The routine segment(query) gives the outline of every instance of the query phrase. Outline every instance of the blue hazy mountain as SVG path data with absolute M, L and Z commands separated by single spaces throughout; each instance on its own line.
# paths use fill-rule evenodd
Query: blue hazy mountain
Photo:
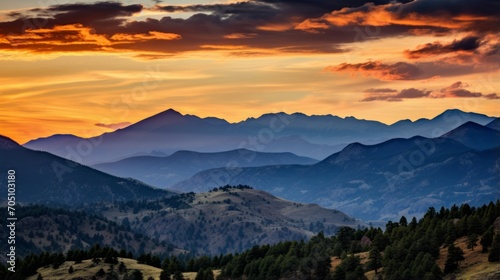
M 418 136 L 406 139 L 393 139 L 376 145 L 350 144 L 342 150 L 313 165 L 287 165 L 243 168 L 237 172 L 231 173 L 223 169 L 214 169 L 201 172 L 186 181 L 177 184 L 174 188 L 183 191 L 200 191 L 222 184 L 247 184 L 286 199 L 317 204 L 330 208 L 338 209 L 349 215 L 366 220 L 393 219 L 401 215 L 420 216 L 431 206 L 438 207 L 467 202 L 473 205 L 487 203 L 493 199 L 500 198 L 500 147 L 479 151 L 470 148 L 457 141 L 446 138 L 426 138 Z
M 4 172 L 14 169 L 16 178 L 16 202 L 48 203 L 75 206 L 87 203 L 102 201 L 109 202 L 124 200 L 148 199 L 171 195 L 171 192 L 154 188 L 136 180 L 120 178 L 110 175 L 51 154 L 46 152 L 34 151 L 23 147 L 7 137 L 0 136 L 0 169 Z M 0 191 L 7 194 L 7 176 L 0 176 Z
M 500 118 L 497 118 L 495 119 L 486 125 L 486 127 L 488 127 L 496 130 L 500 130 Z
M 188 179 L 195 174 L 204 170 L 221 167 L 229 169 L 235 169 L 243 167 L 272 165 L 293 164 L 312 164 L 319 161 L 311 158 L 297 156 L 291 153 L 267 153 L 257 152 L 246 149 L 239 149 L 224 152 L 210 153 L 204 153 L 189 151 L 178 151 L 169 156 L 164 157 L 152 156 L 139 156 L 127 158 L 119 161 L 94 165 L 92 167 L 110 174 L 121 177 L 131 177 L 155 186 L 167 188 L 173 184 Z
M 256 118 L 252 118 L 236 123 L 230 123 L 224 120 L 215 118 L 202 118 L 191 115 L 183 115 L 173 110 L 169 109 L 122 129 L 90 138 L 82 138 L 70 135 L 56 135 L 30 141 L 23 146 L 35 150 L 41 150 L 85 164 L 94 164 L 115 161 L 133 156 L 160 153 L 167 155 L 180 150 L 187 150 L 201 152 L 217 152 L 238 149 L 248 149 L 261 152 L 291 152 L 297 155 L 311 157 L 320 160 L 340 150 L 350 143 L 376 144 L 394 138 L 406 138 L 418 135 L 426 137 L 437 137 L 469 121 L 484 125 L 494 120 L 494 118 L 474 113 L 466 113 L 459 110 L 448 110 L 432 119 L 422 119 L 415 121 L 405 120 L 389 125 L 375 121 L 363 120 L 352 117 L 343 118 L 331 115 L 309 116 L 300 113 L 288 114 L 284 113 L 266 114 Z
M 473 122 L 468 122 L 455 129 L 441 136 L 442 137 L 455 140 L 463 144 L 468 147 L 478 150 L 485 150 L 493 148 L 500 146 L 500 131 L 486 126 L 483 126 Z

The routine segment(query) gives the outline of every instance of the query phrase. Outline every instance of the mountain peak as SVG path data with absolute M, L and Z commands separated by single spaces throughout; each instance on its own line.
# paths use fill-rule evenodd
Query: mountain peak
M 0 149 L 9 150 L 17 148 L 21 147 L 20 146 L 18 143 L 11 139 L 5 136 L 1 135 L 0 136 Z
M 496 119 L 487 124 L 486 127 L 492 128 L 493 129 L 500 130 L 500 118 L 496 118 Z
M 461 143 L 468 147 L 478 150 L 486 150 L 492 148 L 498 147 L 500 140 L 500 131 L 494 129 L 486 126 L 481 125 L 471 121 L 469 121 L 443 135 L 440 137 L 452 139 Z
M 471 131 L 475 131 L 477 133 L 487 131 L 494 131 L 494 130 L 485 126 L 484 126 L 472 121 L 468 121 L 456 128 L 442 135 L 442 137 L 447 137 L 453 135 L 463 134 L 468 133 L 474 133 Z
M 175 115 L 179 116 L 178 115 L 182 116 L 183 115 L 179 112 L 171 108 L 170 108 L 156 115 Z

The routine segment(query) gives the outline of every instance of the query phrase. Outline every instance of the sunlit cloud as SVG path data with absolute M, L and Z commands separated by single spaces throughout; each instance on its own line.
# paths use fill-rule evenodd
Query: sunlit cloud
M 431 98 L 435 99 L 452 98 L 473 98 L 496 99 L 500 99 L 500 95 L 496 93 L 490 93 L 486 94 L 479 92 L 473 92 L 466 89 L 469 85 L 460 81 L 458 81 L 449 86 L 436 91 L 424 89 L 409 88 L 398 91 L 398 90 L 387 88 L 373 88 L 364 90 L 364 96 L 360 101 L 366 102 L 375 101 L 382 101 L 397 102 L 409 99 Z
M 285 111 L 291 113 L 299 111 L 309 114 L 332 114 L 380 120 L 389 123 L 404 118 L 416 119 L 436 115 L 449 108 L 458 108 L 493 115 L 498 114 L 500 47 L 498 10 L 494 1 L 442 0 L 397 1 L 381 0 L 366 1 L 360 0 L 305 0 L 199 1 L 179 1 L 157 2 L 91 2 L 58 4 L 34 7 L 13 4 L 0 16 L 0 59 L 3 63 L 0 73 L 0 122 L 4 133 L 22 142 L 37 137 L 58 133 L 71 133 L 84 136 L 92 136 L 109 131 L 108 124 L 133 123 L 170 107 L 185 113 L 220 117 L 235 122 L 269 112 Z
M 345 72 L 353 75 L 360 74 L 366 77 L 373 77 L 377 79 L 385 81 L 400 80 L 413 80 L 422 78 L 423 70 L 414 65 L 404 62 L 400 62 L 392 64 L 385 64 L 379 61 L 371 61 L 369 62 L 352 64 L 348 63 L 343 63 L 336 66 L 329 66 L 324 69 L 324 71 L 331 72 Z
M 132 124 L 129 122 L 121 122 L 119 123 L 114 123 L 108 124 L 100 123 L 96 123 L 95 126 L 100 127 L 101 127 L 113 130 L 121 129 L 127 127 Z

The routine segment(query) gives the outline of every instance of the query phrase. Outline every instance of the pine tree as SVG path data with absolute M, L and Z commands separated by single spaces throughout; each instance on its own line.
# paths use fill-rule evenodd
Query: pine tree
M 482 246 L 482 253 L 486 253 L 488 252 L 488 248 L 492 245 L 493 239 L 493 228 L 491 225 L 488 230 L 484 233 L 480 241 L 480 243 Z
M 184 279 L 183 275 L 181 271 L 178 270 L 174 272 L 173 276 L 173 280 L 184 280 Z
M 376 246 L 375 246 L 370 250 L 369 255 L 369 261 L 367 266 L 368 270 L 375 270 L 375 274 L 379 274 L 378 273 L 377 269 L 382 267 L 382 256 L 380 252 Z
M 454 244 L 453 244 L 448 247 L 448 256 L 445 264 L 445 268 L 444 273 L 449 273 L 454 271 L 459 268 L 458 267 L 458 262 L 462 260 L 464 260 L 463 254 L 464 254 L 463 250 L 459 248 L 454 246 Z
M 75 271 L 74 270 L 72 266 L 70 266 L 68 270 L 68 273 L 71 274 Z
M 488 256 L 488 261 L 491 262 L 499 262 L 500 260 L 500 234 L 496 234 L 492 245 L 490 249 L 490 252 Z
M 143 275 L 141 271 L 139 270 L 134 270 L 131 276 L 131 279 L 138 280 L 143 280 Z
M 195 279 L 196 280 L 205 280 L 206 276 L 205 274 L 205 270 L 204 270 L 201 268 L 200 268 L 197 273 Z
M 121 273 L 125 273 L 126 271 L 126 267 L 124 263 L 125 262 L 120 262 L 120 264 L 118 268 L 118 271 Z
M 170 280 L 170 274 L 164 270 L 162 270 L 160 274 L 160 280 Z
M 473 233 L 469 235 L 467 241 L 467 248 L 472 250 L 473 251 L 477 244 L 478 238 L 478 237 L 476 233 Z

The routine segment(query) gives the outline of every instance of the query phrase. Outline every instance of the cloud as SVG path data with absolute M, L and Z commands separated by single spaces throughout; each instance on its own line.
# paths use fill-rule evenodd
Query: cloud
M 138 57 L 167 57 L 184 52 L 207 51 L 201 46 L 234 45 L 234 40 L 246 48 L 239 50 L 220 49 L 231 55 L 273 55 L 277 53 L 336 53 L 348 51 L 349 46 L 358 35 L 353 27 L 377 26 L 380 32 L 375 36 L 367 36 L 362 39 L 373 40 L 404 35 L 423 36 L 430 34 L 457 34 L 468 31 L 472 36 L 485 37 L 477 32 L 492 33 L 500 26 L 493 1 L 472 1 L 459 0 L 450 2 L 443 0 L 395 1 L 387 0 L 253 0 L 217 4 L 173 5 L 156 4 L 150 8 L 138 4 L 128 5 L 117 2 L 109 2 L 66 4 L 11 12 L 7 15 L 13 20 L 0 22 L 0 50 L 22 50 L 35 53 L 42 52 L 90 51 L 95 52 L 136 52 Z M 132 17 L 140 12 L 153 10 L 156 15 L 163 12 L 165 16 L 161 18 L 148 18 L 139 20 Z M 189 18 L 175 18 L 177 12 L 193 13 Z M 63 31 L 58 28 L 78 25 L 79 30 Z M 414 55 L 428 53 L 427 49 L 419 48 L 414 51 Z M 397 74 L 386 79 L 409 79 Z M 33 34 L 38 28 L 47 32 Z M 56 42 L 56 47 L 50 48 L 51 42 Z M 432 46 L 447 48 L 447 44 Z M 49 33 L 56 39 L 51 41 Z
M 473 92 L 466 89 L 470 85 L 458 81 L 448 87 L 442 89 L 438 92 L 434 93 L 432 97 L 435 98 L 474 98 L 483 97 L 487 99 L 500 99 L 500 96 L 495 93 L 485 94 L 478 92 Z
M 379 61 L 369 61 L 371 62 L 357 63 L 358 64 L 343 63 L 336 66 L 329 66 L 324 69 L 324 71 L 333 72 L 346 72 L 354 75 L 358 73 L 368 77 L 372 77 L 383 81 L 402 80 L 413 80 L 422 78 L 423 70 L 414 65 L 404 62 L 399 62 L 392 64 L 385 64 Z
M 392 102 L 397 101 L 401 101 L 404 99 L 408 99 L 428 97 L 431 93 L 431 91 L 415 89 L 416 88 L 407 88 L 409 89 L 404 89 L 398 92 L 397 90 L 389 89 L 373 89 L 365 90 L 365 97 L 361 101 L 367 102 L 370 101 L 390 101 Z
M 111 129 L 114 130 L 121 129 L 127 127 L 132 124 L 129 122 L 121 122 L 119 123 L 112 124 L 96 123 L 95 126 Z
M 421 0 L 417 1 L 394 2 L 388 3 L 367 3 L 361 6 L 349 7 L 345 7 L 339 10 L 335 10 L 316 18 L 309 18 L 298 25 L 303 29 L 318 26 L 324 30 L 325 24 L 329 26 L 376 26 L 380 27 L 393 26 L 398 26 L 407 27 L 407 31 L 415 28 L 436 29 L 448 29 L 450 34 L 454 30 L 485 32 L 490 32 L 494 30 L 499 30 L 500 20 L 496 13 L 499 7 L 498 3 L 494 1 L 484 0 L 479 0 L 472 3 L 467 0 L 445 1 L 447 0 Z
M 437 55 L 449 53 L 461 52 L 465 52 L 472 53 L 477 51 L 482 44 L 481 38 L 477 36 L 469 36 L 463 38 L 459 40 L 454 40 L 453 42 L 446 44 L 440 42 L 428 43 L 424 45 L 419 46 L 414 50 L 407 50 L 404 52 L 406 56 L 411 59 L 416 59 L 424 57 Z
M 162 40 L 177 40 L 182 39 L 180 35 L 176 34 L 151 31 L 145 34 L 133 34 L 117 33 L 112 36 L 108 36 L 104 34 L 96 34 L 93 29 L 84 26 L 80 24 L 72 24 L 68 25 L 55 26 L 51 28 L 28 29 L 22 34 L 18 35 L 10 34 L 5 36 L 0 34 L 0 43 L 5 42 L 18 49 L 28 49 L 34 52 L 49 52 L 57 50 L 63 51 L 68 50 L 76 51 L 81 50 L 99 50 L 119 44 L 125 44 L 139 41 Z
M 458 81 L 449 86 L 437 91 L 432 91 L 424 89 L 423 90 L 412 88 L 404 89 L 400 91 L 388 88 L 373 88 L 364 90 L 364 96 L 360 101 L 366 102 L 377 101 L 387 101 L 391 102 L 402 101 L 405 99 L 428 98 L 436 99 L 447 98 L 475 98 L 496 99 L 500 99 L 500 95 L 496 93 L 485 94 L 478 92 L 472 92 L 466 89 L 469 85 L 460 81 Z
M 177 40 L 182 39 L 181 35 L 172 33 L 167 33 L 155 31 L 150 31 L 146 34 L 133 34 L 117 33 L 110 37 L 111 40 L 116 41 L 137 41 L 158 40 Z

